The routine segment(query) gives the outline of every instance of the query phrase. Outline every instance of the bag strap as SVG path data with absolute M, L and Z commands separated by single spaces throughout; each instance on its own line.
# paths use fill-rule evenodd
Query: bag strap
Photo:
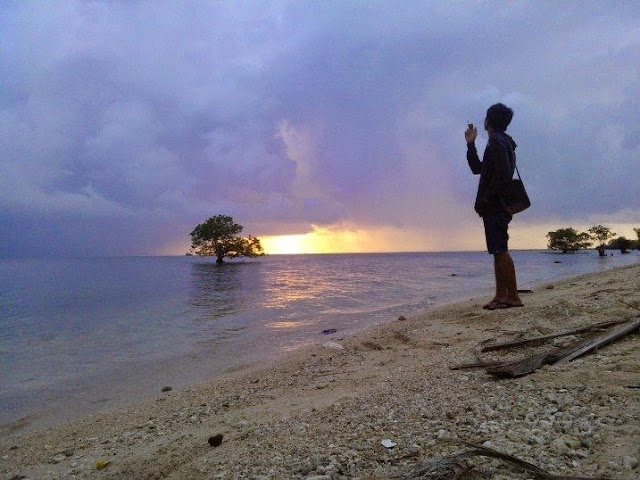
M 515 168 L 516 172 L 519 180 L 521 180 L 521 175 L 520 177 L 519 171 L 516 163 Z
M 513 159 L 514 166 L 519 180 L 522 181 L 519 172 L 515 155 L 515 151 L 507 139 L 507 150 L 510 158 L 514 158 Z

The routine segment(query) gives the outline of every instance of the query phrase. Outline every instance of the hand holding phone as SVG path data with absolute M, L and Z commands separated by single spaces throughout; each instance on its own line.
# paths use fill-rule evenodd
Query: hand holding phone
M 477 137 L 477 130 L 473 124 L 474 123 L 468 123 L 467 128 L 465 132 L 465 139 L 467 143 L 471 143 L 475 141 Z

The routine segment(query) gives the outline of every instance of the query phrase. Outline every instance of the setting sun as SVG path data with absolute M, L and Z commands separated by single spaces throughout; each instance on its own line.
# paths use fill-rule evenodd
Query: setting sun
M 323 253 L 361 252 L 369 249 L 371 245 L 366 246 L 362 240 L 362 232 L 354 230 L 341 230 L 339 231 L 315 227 L 313 231 L 303 234 L 266 236 L 259 238 L 264 249 L 267 254 L 298 254 Z
M 309 241 L 305 237 L 308 235 L 282 235 L 278 236 L 267 236 L 259 238 L 264 249 L 267 254 L 295 254 L 310 253 L 308 246 Z
M 416 233 L 386 228 L 369 229 L 351 228 L 326 228 L 314 226 L 312 231 L 304 234 L 264 236 L 259 238 L 266 254 L 303 254 L 326 253 L 362 253 L 400 251 L 416 251 L 429 250 L 432 246 L 424 233 Z

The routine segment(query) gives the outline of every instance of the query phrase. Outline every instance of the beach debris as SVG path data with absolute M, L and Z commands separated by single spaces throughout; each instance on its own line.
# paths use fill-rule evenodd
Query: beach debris
M 299 467 L 298 472 L 302 475 L 306 475 L 316 470 L 317 468 L 321 466 L 321 462 L 320 461 L 317 457 L 313 457 Z
M 410 343 L 411 339 L 405 332 L 399 331 L 395 331 L 393 334 L 393 338 L 401 342 L 406 343 Z
M 379 344 L 379 343 L 371 341 L 365 341 L 360 344 L 366 348 L 372 350 L 376 350 L 381 351 L 385 349 Z
M 160 390 L 163 392 L 167 392 L 172 390 L 173 388 L 170 386 L 165 386 Z
M 588 326 L 547 335 L 522 339 L 506 342 L 482 345 L 481 352 L 492 351 L 530 344 L 534 344 L 555 338 L 589 332 L 595 330 L 602 330 L 625 322 L 627 320 L 615 320 L 602 322 Z
M 409 479 L 425 478 L 437 480 L 444 480 L 465 478 L 463 477 L 474 468 L 465 459 L 466 457 L 459 454 L 451 456 L 439 458 L 422 465 L 408 473 L 404 478 Z
M 553 262 L 556 264 L 561 264 L 564 262 L 557 260 Z
M 479 360 L 478 362 L 462 364 L 450 367 L 451 370 L 457 370 L 473 368 L 484 368 L 486 372 L 497 377 L 514 378 L 529 374 L 545 365 L 562 364 L 573 360 L 627 335 L 640 328 L 640 316 L 632 320 L 615 320 L 603 322 L 573 330 L 565 331 L 559 333 L 498 343 L 494 343 L 495 339 L 483 340 L 475 349 L 475 353 Z M 499 361 L 485 362 L 480 359 L 480 352 L 492 351 L 543 342 L 548 339 L 584 333 L 593 331 L 599 332 L 585 338 L 574 341 L 563 347 L 549 350 L 512 361 Z
M 396 446 L 397 444 L 398 443 L 394 443 L 391 439 L 384 439 L 381 441 L 381 445 L 388 449 L 390 449 Z
M 333 334 L 337 332 L 337 329 L 333 328 L 328 329 L 322 330 L 322 334 L 327 335 Z
M 602 346 L 606 345 L 640 328 L 640 316 L 637 319 L 630 321 L 609 333 L 604 334 L 594 338 L 593 337 L 591 342 L 560 358 L 557 363 L 560 364 L 568 362 L 574 359 L 591 352 Z
M 636 468 L 638 464 L 639 463 L 637 458 L 629 456 L 624 456 L 623 459 L 623 467 L 628 470 L 632 470 Z
M 398 321 L 406 321 L 406 317 L 402 315 L 401 314 L 398 318 Z
M 546 288 L 548 290 L 552 290 L 556 287 L 554 285 L 550 284 L 551 285 L 547 285 Z
M 330 342 L 325 342 L 323 345 L 324 348 L 340 350 L 343 350 L 344 348 L 343 346 L 336 342 L 334 342 L 328 341 Z
M 574 435 L 565 434 L 551 442 L 551 445 L 557 452 L 562 454 L 578 448 L 582 445 L 581 439 Z
M 625 300 L 619 299 L 618 300 L 618 301 L 630 307 L 640 311 L 640 308 L 637 306 L 624 301 Z
M 208 442 L 210 446 L 216 447 L 220 446 L 223 440 L 223 435 L 221 434 L 216 434 L 216 435 L 209 437 Z
M 516 457 L 485 446 L 479 446 L 468 442 L 458 441 L 458 442 L 472 449 L 467 451 L 434 460 L 420 466 L 407 474 L 404 478 L 409 479 L 426 478 L 438 480 L 444 480 L 465 478 L 466 474 L 473 470 L 474 466 L 470 464 L 467 460 L 473 457 L 480 456 L 494 458 L 516 466 L 520 469 L 530 472 L 537 478 L 552 480 L 598 480 L 598 478 L 592 477 L 578 477 L 562 475 L 555 475 L 533 464 Z
M 57 464 L 63 461 L 67 458 L 67 456 L 61 453 L 60 453 L 49 459 L 49 463 L 53 464 Z
M 520 293 L 533 293 L 533 290 L 529 289 L 518 289 L 517 292 Z
M 638 318 L 619 324 L 611 331 L 607 331 L 603 334 L 592 335 L 584 339 L 573 342 L 561 349 L 550 350 L 517 360 L 487 367 L 486 371 L 490 374 L 495 376 L 511 378 L 523 376 L 533 372 L 544 365 L 560 364 L 568 362 L 616 340 L 640 328 L 640 316 Z
M 101 470 L 107 467 L 111 462 L 108 460 L 98 460 L 96 463 L 96 469 Z

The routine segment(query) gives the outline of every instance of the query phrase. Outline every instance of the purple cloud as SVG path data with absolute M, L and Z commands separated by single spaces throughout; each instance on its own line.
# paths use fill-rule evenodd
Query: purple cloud
M 472 210 L 476 181 L 466 167 L 462 131 L 469 120 L 481 125 L 486 107 L 502 100 L 516 110 L 510 131 L 518 143 L 519 163 L 535 205 L 523 218 L 538 225 L 551 218 L 577 222 L 603 214 L 637 222 L 640 191 L 633 173 L 640 161 L 638 59 L 640 55 L 639 7 L 633 2 L 546 5 L 504 2 L 499 5 L 408 2 L 397 4 L 268 2 L 232 3 L 74 2 L 53 5 L 26 1 L 3 7 L 0 17 L 0 151 L 0 255 L 147 254 L 186 238 L 193 225 L 216 213 L 231 214 L 253 234 L 302 233 L 314 225 L 344 224 L 426 230 L 447 236 L 477 222 Z

